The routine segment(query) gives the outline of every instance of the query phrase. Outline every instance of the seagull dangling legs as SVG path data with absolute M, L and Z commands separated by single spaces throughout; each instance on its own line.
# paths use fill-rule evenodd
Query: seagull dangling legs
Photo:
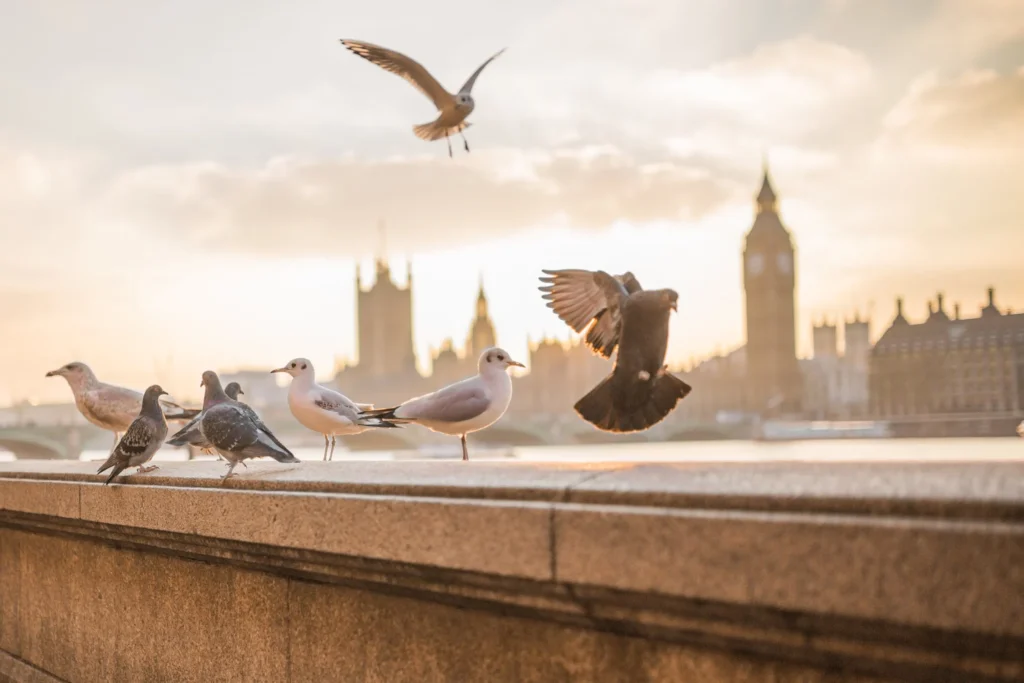
M 462 137 L 464 144 L 464 148 L 467 153 L 471 152 L 470 151 L 470 148 L 467 140 L 463 132 L 461 130 L 460 132 L 460 136 Z
M 440 84 L 421 64 L 401 53 L 365 42 L 343 39 L 341 43 L 355 54 L 408 81 L 430 99 L 439 111 L 438 117 L 432 122 L 415 126 L 412 131 L 424 141 L 434 141 L 456 132 L 460 133 L 471 124 L 465 121 L 475 108 L 475 102 L 471 94 L 475 81 L 486 66 L 504 52 L 504 48 L 484 62 L 469 78 L 456 94 L 448 93 Z M 450 138 L 448 142 L 450 158 L 452 155 Z M 465 148 L 469 151 L 467 142 Z
M 487 428 L 500 419 L 507 409 L 512 397 L 512 381 L 506 370 L 511 366 L 524 367 L 521 363 L 513 360 L 504 349 L 493 347 L 484 351 L 479 359 L 477 375 L 443 388 L 435 392 L 409 400 L 394 408 L 363 411 L 362 415 L 396 423 L 413 423 L 421 425 L 435 432 L 460 437 L 463 453 L 463 460 L 469 460 L 466 434 Z
M 447 143 L 448 149 L 448 150 L 450 158 L 453 158 L 453 153 L 449 135 L 446 132 L 445 137 Z

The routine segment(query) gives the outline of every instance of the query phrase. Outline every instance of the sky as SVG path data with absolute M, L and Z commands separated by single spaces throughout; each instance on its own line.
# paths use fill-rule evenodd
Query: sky
M 812 320 L 870 314 L 876 337 L 891 321 L 896 296 L 904 296 L 909 317 L 923 317 L 937 291 L 973 316 L 993 285 L 1000 306 L 1024 309 L 1024 2 L 1010 0 L 530 0 L 513 3 L 319 0 L 158 1 L 0 0 L 0 316 L 5 353 L 0 354 L 0 401 L 63 401 L 71 396 L 63 381 L 42 376 L 72 359 L 89 363 L 103 379 L 141 388 L 157 380 L 177 398 L 197 397 L 203 369 L 273 368 L 296 356 L 309 357 L 325 380 L 339 357 L 355 360 L 355 266 L 360 263 L 368 286 L 374 256 L 385 249 L 401 283 L 411 260 L 416 348 L 427 372 L 430 350 L 450 336 L 461 346 L 470 325 L 478 280 L 483 277 L 500 343 L 516 357 L 527 357 L 527 338 L 569 335 L 535 290 L 540 268 L 631 269 L 646 288 L 673 287 L 681 297 L 671 328 L 670 361 L 682 363 L 736 347 L 744 340 L 741 251 L 767 156 L 782 216 L 797 245 L 799 350 L 808 353 Z M 404 52 L 423 63 L 449 90 L 456 90 L 484 58 L 507 47 L 476 81 L 469 153 L 416 139 L 410 127 L 434 119 L 432 103 L 407 83 L 346 51 L 338 38 L 366 40 Z

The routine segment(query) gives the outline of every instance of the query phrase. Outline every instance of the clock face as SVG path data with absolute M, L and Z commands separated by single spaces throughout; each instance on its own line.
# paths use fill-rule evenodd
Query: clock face
M 747 266 L 748 272 L 752 275 L 758 275 L 763 271 L 764 265 L 764 259 L 762 254 L 755 253 L 748 256 L 747 261 Z
M 790 273 L 792 264 L 790 254 L 783 252 L 777 255 L 777 265 L 779 270 L 784 273 Z

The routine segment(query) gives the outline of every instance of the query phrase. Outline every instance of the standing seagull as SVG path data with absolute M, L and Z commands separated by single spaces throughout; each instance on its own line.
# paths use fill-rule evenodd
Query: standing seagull
M 398 426 L 382 419 L 362 417 L 360 411 L 372 409 L 374 405 L 355 403 L 342 394 L 317 384 L 315 380 L 315 370 L 310 360 L 303 358 L 295 358 L 283 367 L 271 371 L 271 373 L 285 372 L 293 378 L 288 392 L 288 404 L 291 412 L 303 426 L 322 435 L 325 440 L 324 460 L 332 459 L 337 435 L 357 434 L 374 427 L 393 428 Z M 330 446 L 330 457 L 328 457 L 328 442 Z
M 463 140 L 465 151 L 470 152 L 468 142 L 462 132 L 472 124 L 464 121 L 476 107 L 471 93 L 474 83 L 484 68 L 497 57 L 504 52 L 504 48 L 485 61 L 468 79 L 456 95 L 451 94 L 418 62 L 401 53 L 369 43 L 341 38 L 341 43 L 352 52 L 390 72 L 397 74 L 417 88 L 432 101 L 441 114 L 431 123 L 414 126 L 413 130 L 416 136 L 426 141 L 433 141 L 444 137 L 448 144 L 449 157 L 453 157 L 449 135 L 459 133 Z
M 120 437 L 139 414 L 142 407 L 143 394 L 130 389 L 100 382 L 88 365 L 80 362 L 72 362 L 58 369 L 46 373 L 46 377 L 61 376 L 65 378 L 72 390 L 77 408 L 87 420 L 100 428 L 114 432 L 114 445 L 116 446 Z M 177 420 L 189 420 L 198 414 L 199 410 L 185 409 L 171 401 L 161 400 L 159 404 L 166 419 Z
M 159 403 L 159 397 L 167 393 L 159 386 L 151 385 L 146 391 L 142 399 L 140 415 L 129 425 L 123 437 L 119 441 L 108 458 L 98 470 L 98 474 L 112 467 L 112 472 L 105 482 L 106 486 L 127 467 L 138 467 L 138 474 L 156 469 L 156 465 L 144 466 L 161 447 L 168 430 L 163 411 Z
M 664 364 L 667 346 L 671 311 L 677 310 L 678 293 L 670 289 L 644 291 L 631 272 L 614 277 L 605 272 L 570 269 L 543 272 L 548 276 L 539 278 L 546 284 L 540 288 L 551 309 L 577 333 L 586 332 L 585 342 L 595 354 L 609 359 L 618 345 L 618 353 L 612 373 L 574 405 L 576 412 L 600 430 L 621 433 L 645 430 L 661 421 L 691 390 L 690 386 L 669 372 Z
M 198 440 L 193 432 L 179 436 L 192 444 L 207 443 L 228 461 L 229 467 L 223 479 L 232 476 L 235 466 L 247 458 L 270 457 L 282 463 L 301 463 L 266 427 L 249 407 L 232 400 L 224 393 L 217 374 L 207 370 L 202 377 L 201 386 L 205 387 L 204 409 L 197 422 Z
M 511 366 L 524 367 L 522 363 L 512 360 L 508 353 L 501 348 L 493 347 L 484 351 L 479 359 L 477 375 L 450 385 L 430 394 L 411 399 L 394 408 L 364 411 L 362 415 L 400 423 L 415 423 L 439 433 L 460 437 L 464 460 L 469 460 L 466 434 L 487 428 L 496 422 L 506 411 L 512 397 L 512 381 L 506 370 Z

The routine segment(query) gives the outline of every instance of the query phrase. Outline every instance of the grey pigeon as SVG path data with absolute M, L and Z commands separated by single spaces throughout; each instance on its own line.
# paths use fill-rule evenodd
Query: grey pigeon
M 238 382 L 231 382 L 225 387 L 224 391 L 227 396 L 231 399 L 237 401 L 239 395 L 244 395 L 245 392 L 242 390 Z
M 203 436 L 199 427 L 200 419 L 205 411 L 220 400 L 232 400 L 223 392 L 217 392 L 214 387 L 220 388 L 219 378 L 212 371 L 208 371 L 203 374 L 200 386 L 206 388 L 202 410 L 168 440 L 167 445 L 179 447 L 187 444 L 199 448 L 208 453 L 213 452 L 213 446 Z M 238 383 L 232 383 L 236 388 Z
M 663 420 L 691 390 L 690 386 L 669 372 L 664 364 L 667 347 L 671 311 L 677 310 L 678 294 L 672 289 L 644 290 L 630 272 L 614 277 L 603 271 L 569 270 L 543 270 L 546 276 L 539 279 L 546 285 L 540 287 L 550 308 L 578 334 L 586 331 L 585 342 L 595 354 L 608 358 L 619 348 L 612 373 L 575 404 L 574 408 L 581 417 L 602 431 L 625 433 L 645 430 Z
M 438 117 L 430 123 L 414 126 L 413 130 L 416 136 L 425 141 L 434 141 L 443 137 L 447 140 L 449 156 L 452 157 L 450 135 L 457 133 L 462 136 L 466 153 L 470 151 L 463 131 L 472 125 L 465 120 L 473 111 L 476 105 L 471 93 L 476 80 L 485 67 L 505 50 L 503 49 L 492 56 L 476 69 L 455 95 L 451 94 L 418 62 L 399 52 L 366 42 L 342 39 L 341 43 L 353 53 L 390 72 L 400 76 L 419 90 L 430 99 L 439 111 Z
M 151 385 L 145 392 L 142 399 L 141 412 L 128 427 L 124 435 L 115 446 L 108 458 L 98 470 L 98 474 L 108 469 L 114 468 L 104 484 L 108 484 L 124 470 L 129 467 L 138 467 L 138 474 L 157 469 L 155 465 L 147 467 L 144 466 L 161 447 L 168 430 L 163 411 L 158 401 L 159 397 L 167 393 L 158 385 Z
M 71 388 L 77 408 L 88 421 L 100 428 L 114 432 L 114 445 L 140 412 L 142 404 L 143 394 L 127 388 L 100 382 L 88 365 L 80 362 L 71 362 L 64 366 L 46 373 L 46 377 L 60 376 L 65 378 Z M 186 409 L 166 399 L 159 402 L 166 420 L 187 420 L 196 416 L 199 410 Z
M 270 457 L 282 463 L 296 463 L 300 462 L 266 427 L 249 407 L 232 400 L 225 393 L 215 372 L 208 371 L 203 373 L 202 386 L 206 387 L 205 407 L 198 420 L 198 429 L 200 437 L 228 461 L 229 467 L 224 479 L 232 476 L 234 467 L 246 459 L 260 457 Z

